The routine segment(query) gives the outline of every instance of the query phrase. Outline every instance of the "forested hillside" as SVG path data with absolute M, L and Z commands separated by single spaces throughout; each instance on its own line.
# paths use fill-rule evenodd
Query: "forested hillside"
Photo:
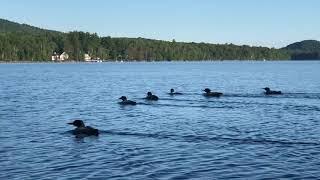
M 306 40 L 304 41 L 298 42 L 291 44 L 284 48 L 283 49 L 287 51 L 291 54 L 291 59 L 294 60 L 319 60 L 320 58 L 320 42 L 315 40 Z
M 126 60 L 153 60 L 157 61 L 166 60 L 259 60 L 263 59 L 272 60 L 290 59 L 291 56 L 286 49 L 277 49 L 262 47 L 241 46 L 230 44 L 187 43 L 182 42 L 154 40 L 141 38 L 122 38 L 100 37 L 96 34 L 75 31 L 66 33 L 42 29 L 27 25 L 0 19 L 0 60 L 5 61 L 11 60 L 18 61 L 47 61 L 51 59 L 51 55 L 55 52 L 59 54 L 65 52 L 69 54 L 69 60 L 83 61 L 84 54 L 88 54 L 93 58 L 98 58 L 106 60 L 115 60 L 119 59 Z

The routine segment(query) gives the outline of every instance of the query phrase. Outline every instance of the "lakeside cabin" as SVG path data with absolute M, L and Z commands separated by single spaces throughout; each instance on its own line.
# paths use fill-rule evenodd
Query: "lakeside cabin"
M 84 54 L 84 60 L 87 61 L 91 61 L 92 58 L 91 57 L 89 54 Z
M 54 61 L 64 61 L 69 59 L 69 55 L 65 52 L 63 52 L 63 53 L 59 55 L 58 53 L 54 52 L 52 56 L 51 55 L 51 60 Z M 84 61 L 87 62 L 102 62 L 102 60 L 98 57 L 95 59 L 94 59 L 88 54 L 84 54 Z
M 66 52 L 64 52 L 61 54 L 60 55 L 55 52 L 54 52 L 51 58 L 52 61 L 61 61 L 68 60 L 69 56 Z
M 92 58 L 89 54 L 84 54 L 84 58 L 85 62 L 102 62 L 102 59 L 101 61 L 99 57 L 95 58 L 97 59 Z

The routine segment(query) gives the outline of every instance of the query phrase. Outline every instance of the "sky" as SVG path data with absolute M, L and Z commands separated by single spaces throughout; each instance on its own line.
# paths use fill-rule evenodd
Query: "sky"
M 140 37 L 154 39 L 166 40 L 170 41 L 174 39 L 180 42 L 202 42 L 222 44 L 229 43 L 240 45 L 265 46 L 278 48 L 283 47 L 291 43 L 308 39 L 320 40 L 320 0 L 50 0 L 0 0 L 0 18 L 48 29 L 66 32 L 75 30 L 96 33 L 100 36 L 123 37 Z

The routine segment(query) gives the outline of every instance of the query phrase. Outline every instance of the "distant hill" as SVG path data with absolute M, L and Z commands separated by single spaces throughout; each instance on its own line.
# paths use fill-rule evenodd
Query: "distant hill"
M 10 21 L 3 19 L 0 18 L 0 33 L 16 32 L 31 33 L 59 33 L 61 32 L 49 30 L 43 29 L 36 27 L 25 24 L 22 24 Z
M 289 45 L 284 48 L 283 49 L 288 51 L 291 55 L 291 59 L 296 60 L 319 60 L 320 58 L 320 41 L 312 40 L 305 40 L 303 41 L 294 43 Z

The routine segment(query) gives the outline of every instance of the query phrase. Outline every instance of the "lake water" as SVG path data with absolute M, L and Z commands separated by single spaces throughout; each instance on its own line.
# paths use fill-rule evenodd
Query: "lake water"
M 293 179 L 320 178 L 320 61 L 306 62 L 249 62 L 178 62 L 148 63 L 117 63 L 23 64 L 0 64 L 0 179 L 179 179 L 219 179 L 226 178 L 255 179 L 269 178 L 274 179 L 284 178 Z M 69 131 L 74 128 L 65 123 L 77 118 L 83 119 L 86 124 L 101 129 L 100 137 L 75 138 Z M 202 96 L 202 89 L 207 87 L 225 94 L 220 98 L 206 98 Z M 118 98 L 123 95 L 138 102 L 137 106 L 123 107 L 118 104 Z M 281 90 L 285 95 L 275 96 L 264 96 L 262 88 L 267 86 L 276 90 Z M 149 90 L 160 97 L 159 102 L 146 102 L 143 98 Z M 185 95 L 171 97 L 166 93 L 173 88 Z

